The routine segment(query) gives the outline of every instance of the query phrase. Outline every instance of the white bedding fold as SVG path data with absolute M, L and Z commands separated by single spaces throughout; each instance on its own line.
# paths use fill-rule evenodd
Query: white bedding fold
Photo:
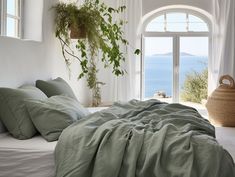
M 0 134 L 0 177 L 52 177 L 55 175 L 54 154 L 54 150 L 57 142 L 53 142 L 49 143 L 44 140 L 41 136 L 37 136 L 31 139 L 27 140 L 19 140 L 12 138 L 8 133 Z

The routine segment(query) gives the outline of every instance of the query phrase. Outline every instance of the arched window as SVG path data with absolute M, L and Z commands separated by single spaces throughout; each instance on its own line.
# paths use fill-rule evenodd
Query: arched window
M 164 101 L 173 102 L 187 101 L 188 92 L 195 92 L 193 96 L 197 95 L 200 89 L 206 89 L 200 87 L 192 89 L 186 87 L 189 87 L 186 82 L 192 77 L 198 77 L 198 81 L 202 77 L 207 79 L 208 58 L 210 55 L 210 20 L 204 15 L 194 11 L 180 9 L 172 9 L 156 13 L 147 19 L 144 24 L 143 33 L 143 49 L 142 72 L 142 98 L 145 99 L 154 98 L 163 99 Z M 190 101 L 199 102 L 198 98 Z M 200 92 L 199 94 L 196 98 L 200 97 Z M 203 91 L 207 93 L 207 90 Z
M 146 30 L 148 32 L 207 32 L 209 31 L 208 26 L 206 22 L 200 18 L 194 15 L 188 14 L 190 13 L 173 12 L 171 13 L 165 13 L 156 17 L 147 25 Z

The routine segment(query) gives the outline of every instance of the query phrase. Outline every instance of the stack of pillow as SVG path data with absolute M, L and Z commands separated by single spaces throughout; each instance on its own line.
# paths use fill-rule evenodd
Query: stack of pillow
M 38 132 L 48 141 L 53 141 L 57 140 L 64 129 L 76 121 L 88 115 L 89 114 L 88 110 L 81 105 L 78 101 L 70 86 L 61 78 L 57 78 L 49 81 L 36 80 L 36 87 L 32 86 L 22 86 L 17 89 L 7 88 L 0 88 L 0 118 L 3 123 L 9 132 L 12 136 L 18 139 L 28 139 L 32 137 Z

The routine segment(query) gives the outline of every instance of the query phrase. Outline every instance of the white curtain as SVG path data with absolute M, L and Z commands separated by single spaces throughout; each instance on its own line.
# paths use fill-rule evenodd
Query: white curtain
M 123 67 L 127 72 L 124 76 L 116 77 L 112 75 L 110 79 L 109 83 L 106 83 L 106 90 L 102 93 L 107 95 L 108 102 L 121 101 L 127 101 L 134 98 L 139 98 L 140 88 L 140 56 L 136 56 L 134 53 L 135 49 L 140 48 L 141 40 L 141 36 L 137 34 L 137 31 L 141 21 L 142 15 L 142 0 L 115 0 L 112 2 L 116 5 L 113 6 L 119 7 L 121 5 L 125 5 L 127 8 L 124 15 L 117 17 L 118 18 L 122 18 L 128 22 L 124 28 L 125 38 L 129 41 L 129 45 L 125 53 L 126 60 Z
M 235 11 L 235 0 L 213 0 L 213 22 L 212 43 L 212 55 L 211 60 L 209 66 L 210 66 L 209 71 L 209 93 L 211 93 L 218 85 L 218 81 L 221 75 L 228 74 L 235 78 L 235 54 L 234 56 L 235 50 Z

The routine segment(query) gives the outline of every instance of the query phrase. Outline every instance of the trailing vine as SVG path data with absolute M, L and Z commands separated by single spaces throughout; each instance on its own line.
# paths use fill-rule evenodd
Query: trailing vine
M 113 17 L 124 12 L 127 6 L 121 6 L 116 9 L 108 6 L 104 3 L 99 0 L 87 0 L 79 7 L 74 3 L 64 3 L 60 2 L 53 7 L 56 13 L 55 20 L 55 36 L 59 39 L 61 46 L 63 56 L 68 67 L 70 66 L 72 58 L 79 61 L 81 68 L 81 72 L 78 77 L 79 79 L 85 77 L 86 77 L 89 89 L 94 89 L 98 87 L 104 83 L 98 81 L 97 76 L 98 71 L 96 62 L 98 58 L 97 58 L 99 51 L 101 54 L 101 58 L 100 60 L 103 64 L 104 68 L 108 67 L 112 67 L 112 71 L 116 76 L 125 75 L 125 70 L 121 67 L 123 62 L 125 62 L 124 54 L 120 48 L 128 45 L 128 41 L 124 37 L 123 27 L 127 22 L 123 20 L 114 20 Z M 72 39 L 71 40 L 70 35 L 71 27 L 85 30 L 85 38 L 81 38 L 76 40 Z M 75 44 L 76 51 L 71 47 L 73 44 L 75 40 Z M 140 50 L 136 50 L 135 53 L 139 55 Z

